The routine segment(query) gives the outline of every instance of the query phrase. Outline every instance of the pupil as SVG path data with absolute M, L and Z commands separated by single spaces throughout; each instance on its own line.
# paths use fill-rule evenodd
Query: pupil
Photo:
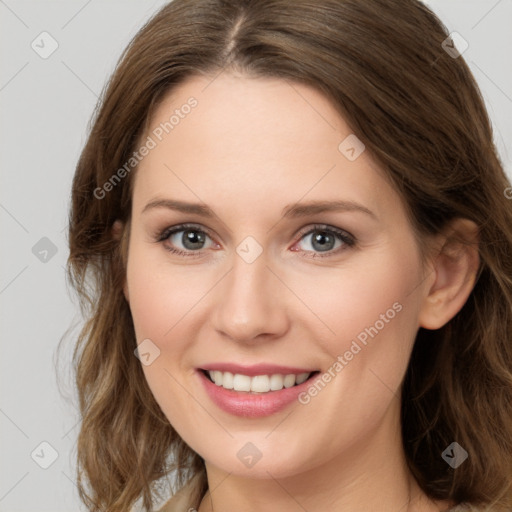
M 201 244 L 203 244 L 205 240 L 204 235 L 192 230 L 188 230 L 184 232 L 183 239 L 183 245 L 189 249 L 194 249 L 201 248 Z
M 313 237 L 313 246 L 315 249 L 319 249 L 321 251 L 326 251 L 331 249 L 333 248 L 329 245 L 334 242 L 334 238 L 324 231 L 320 231 L 322 232 L 317 232 L 318 234 Z M 319 247 L 315 247 L 315 243 L 320 243 Z

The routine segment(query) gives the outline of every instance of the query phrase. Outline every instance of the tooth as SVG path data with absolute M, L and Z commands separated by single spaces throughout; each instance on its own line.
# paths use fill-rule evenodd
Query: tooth
M 289 374 L 285 376 L 284 381 L 284 386 L 285 388 L 289 388 L 295 385 L 295 375 L 293 374 Z
M 254 376 L 251 381 L 251 391 L 256 392 L 268 392 L 270 389 L 270 384 L 269 377 L 266 375 L 262 375 L 258 376 Z
M 278 374 L 275 374 L 270 376 L 270 390 L 274 391 L 281 390 L 283 387 L 283 376 Z
M 300 384 L 306 381 L 310 374 L 308 372 L 306 373 L 302 373 L 296 376 L 296 384 Z
M 251 377 L 239 374 L 235 374 L 233 380 L 233 389 L 236 391 L 250 391 L 251 385 Z
M 271 391 L 277 391 L 285 388 L 289 388 L 304 382 L 310 377 L 311 372 L 305 372 L 297 375 L 293 374 L 289 374 L 284 376 L 280 374 L 266 375 L 259 375 L 252 377 L 240 374 L 233 374 L 230 372 L 213 371 L 209 370 L 208 373 L 212 381 L 218 386 L 228 389 L 233 389 L 237 391 L 264 393 Z
M 222 386 L 227 389 L 233 389 L 233 383 L 234 377 L 232 373 L 228 372 L 224 372 L 223 375 L 223 379 Z

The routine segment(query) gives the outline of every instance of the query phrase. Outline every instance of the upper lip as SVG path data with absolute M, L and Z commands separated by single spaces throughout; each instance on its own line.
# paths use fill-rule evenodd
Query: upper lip
M 265 363 L 261 363 L 253 365 L 243 365 L 227 362 L 221 362 L 217 363 L 206 364 L 200 367 L 200 369 L 208 371 L 213 371 L 230 372 L 234 374 L 240 374 L 249 376 L 281 374 L 284 375 L 293 374 L 310 373 L 318 370 L 313 369 L 294 367 Z

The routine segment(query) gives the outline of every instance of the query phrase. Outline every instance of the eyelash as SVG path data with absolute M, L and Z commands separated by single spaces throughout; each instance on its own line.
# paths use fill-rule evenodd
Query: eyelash
M 335 255 L 344 250 L 355 246 L 356 242 L 356 238 L 345 231 L 335 227 L 323 224 L 315 224 L 313 227 L 299 233 L 298 242 L 304 237 L 318 231 L 324 232 L 336 235 L 338 239 L 342 241 L 344 245 L 335 250 L 327 251 L 325 255 L 320 253 L 313 253 L 313 256 L 302 256 L 308 258 L 324 258 Z M 195 224 L 181 224 L 173 227 L 167 228 L 158 234 L 155 241 L 163 244 L 172 235 L 182 231 L 191 230 L 207 235 L 211 239 L 213 238 L 209 231 L 202 228 Z M 164 248 L 171 253 L 186 257 L 200 257 L 203 250 L 195 251 L 186 251 L 164 246 Z M 309 253 L 312 251 L 296 251 Z

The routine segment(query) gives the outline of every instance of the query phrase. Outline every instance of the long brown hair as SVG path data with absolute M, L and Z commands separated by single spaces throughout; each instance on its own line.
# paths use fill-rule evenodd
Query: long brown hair
M 512 507 L 512 204 L 503 194 L 509 184 L 494 145 L 491 124 L 478 87 L 463 57 L 450 55 L 442 45 L 450 33 L 428 7 L 415 0 L 173 0 L 144 25 L 125 50 L 101 98 L 74 176 L 70 214 L 68 276 L 79 297 L 86 320 L 75 347 L 74 360 L 82 423 L 77 446 L 79 495 L 91 511 L 127 511 L 141 498 L 146 509 L 151 511 L 159 480 L 174 471 L 177 489 L 193 475 L 201 473 L 203 494 L 207 487 L 204 460 L 189 448 L 171 426 L 152 395 L 134 351 L 136 343 L 130 310 L 123 294 L 134 168 L 105 191 L 104 185 L 130 159 L 156 106 L 176 85 L 198 72 L 209 76 L 234 70 L 251 77 L 275 77 L 312 86 L 328 97 L 401 194 L 420 243 L 459 216 L 474 221 L 480 229 L 480 270 L 474 289 L 461 311 L 444 327 L 435 331 L 419 330 L 403 386 L 402 417 L 404 448 L 409 467 L 424 492 L 431 498 Z M 467 462 L 453 470 L 440 455 L 455 440 L 470 454 Z M 121 240 L 115 240 L 110 229 L 117 218 L 128 224 Z

